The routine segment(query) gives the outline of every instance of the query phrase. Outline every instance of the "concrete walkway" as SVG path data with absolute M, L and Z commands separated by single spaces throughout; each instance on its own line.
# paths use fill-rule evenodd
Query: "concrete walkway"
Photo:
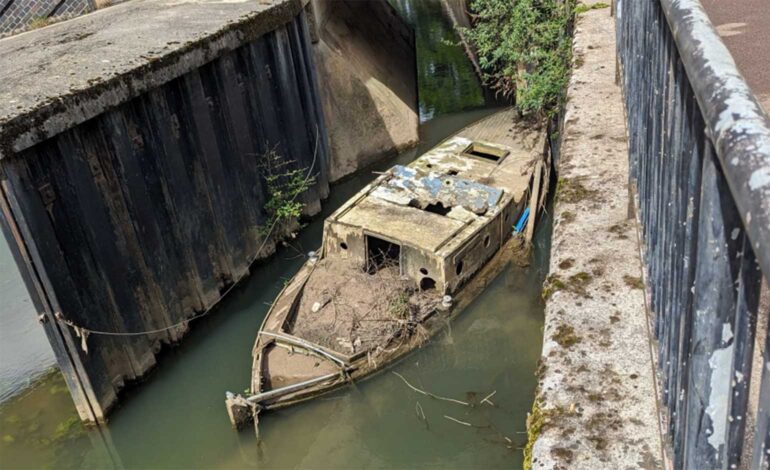
M 546 300 L 544 338 L 539 394 L 528 424 L 531 438 L 536 438 L 532 451 L 532 468 L 611 469 L 662 468 L 662 451 L 653 369 L 635 222 L 629 215 L 627 143 L 620 88 L 615 85 L 615 44 L 614 21 L 608 9 L 590 11 L 579 16 L 574 42 L 576 64 L 569 88 L 563 140 L 549 276 L 543 289 Z

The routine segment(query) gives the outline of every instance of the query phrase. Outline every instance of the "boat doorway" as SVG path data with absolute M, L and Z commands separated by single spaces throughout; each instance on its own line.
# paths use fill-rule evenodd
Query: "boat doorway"
M 375 274 L 380 270 L 384 268 L 395 267 L 400 272 L 400 265 L 401 245 L 370 235 L 366 235 L 366 271 L 370 274 Z

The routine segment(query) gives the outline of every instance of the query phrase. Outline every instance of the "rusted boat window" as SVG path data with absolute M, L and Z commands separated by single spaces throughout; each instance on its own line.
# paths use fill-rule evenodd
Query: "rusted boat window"
M 489 160 L 494 162 L 498 162 L 504 159 L 509 153 L 509 151 L 496 148 L 486 145 L 474 142 L 468 146 L 462 154 L 463 155 L 468 157 L 479 158 Z

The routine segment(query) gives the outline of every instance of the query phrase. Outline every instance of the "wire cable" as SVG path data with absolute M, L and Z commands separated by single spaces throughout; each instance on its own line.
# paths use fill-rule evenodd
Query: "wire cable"
M 165 327 L 137 332 L 121 332 L 94 330 L 78 325 L 67 319 L 58 311 L 54 316 L 58 321 L 70 327 L 76 332 L 77 336 L 83 338 L 83 348 L 87 351 L 85 344 L 85 340 L 88 335 L 113 336 L 141 336 L 161 333 L 178 328 L 211 313 L 221 300 L 225 298 L 248 274 L 244 274 L 228 287 L 216 302 L 205 310 L 186 319 Z M 260 256 L 262 251 L 270 239 L 275 228 L 280 218 L 275 218 L 256 253 L 249 262 L 249 265 L 253 264 Z M 317 158 L 319 135 L 318 127 L 316 125 L 316 136 L 312 162 L 304 181 L 306 183 L 311 179 Z M 292 197 L 291 202 L 294 202 L 299 193 Z

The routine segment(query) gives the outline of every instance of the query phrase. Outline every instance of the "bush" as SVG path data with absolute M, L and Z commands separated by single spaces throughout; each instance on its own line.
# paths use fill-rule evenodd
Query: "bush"
M 514 97 L 516 106 L 522 115 L 551 116 L 562 103 L 563 93 L 569 79 L 571 56 L 571 27 L 573 16 L 573 0 L 473 0 L 469 3 L 474 25 L 465 31 L 466 36 L 476 50 L 485 79 L 490 86 L 507 97 Z
M 268 217 L 262 229 L 264 236 L 269 236 L 274 228 L 287 224 L 301 217 L 305 204 L 298 198 L 315 183 L 315 178 L 309 175 L 306 168 L 297 168 L 295 162 L 286 160 L 273 149 L 269 149 L 262 157 L 259 164 L 260 172 L 265 181 L 269 198 L 263 207 Z

